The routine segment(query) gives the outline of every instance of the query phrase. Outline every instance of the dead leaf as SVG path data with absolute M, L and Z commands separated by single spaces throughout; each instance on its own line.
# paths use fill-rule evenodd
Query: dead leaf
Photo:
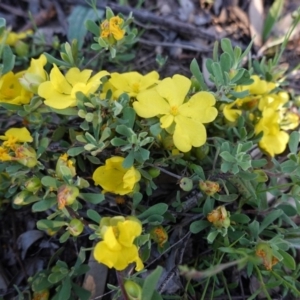
M 248 12 L 250 24 L 249 25 L 250 29 L 251 37 L 254 38 L 254 45 L 257 49 L 261 47 L 263 40 L 262 41 L 262 36 L 264 21 L 264 9 L 263 5 L 262 0 L 251 0 L 249 4 Z
M 21 258 L 24 260 L 25 257 L 27 252 L 31 245 L 41 238 L 43 237 L 44 233 L 38 230 L 30 230 L 23 233 L 18 237 L 17 242 L 18 247 L 21 251 Z

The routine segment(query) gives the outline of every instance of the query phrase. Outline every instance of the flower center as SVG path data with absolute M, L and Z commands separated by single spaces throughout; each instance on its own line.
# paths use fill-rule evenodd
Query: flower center
M 132 88 L 133 92 L 135 93 L 139 93 L 139 83 L 133 83 Z
M 178 115 L 178 107 L 176 106 L 172 106 L 170 110 L 170 114 L 172 114 L 174 116 Z
M 119 230 L 117 226 L 112 226 L 113 231 L 116 238 L 117 240 L 119 236 L 120 231 L 119 233 Z

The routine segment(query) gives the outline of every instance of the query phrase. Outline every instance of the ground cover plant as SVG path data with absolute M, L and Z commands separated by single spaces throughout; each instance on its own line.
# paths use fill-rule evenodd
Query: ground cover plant
M 206 60 L 206 75 L 195 58 L 190 60 L 190 76 L 178 72 L 164 78 L 157 69 L 142 73 L 132 69 L 123 71 L 126 57 L 141 34 L 134 25 L 132 15 L 116 14 L 108 6 L 101 16 L 95 2 L 90 2 L 92 14 L 85 21 L 86 32 L 67 42 L 54 41 L 50 46 L 31 30 L 16 34 L 8 27 L 4 18 L 0 18 L 0 73 L 0 109 L 1 117 L 0 174 L 1 268 L 17 262 L 21 271 L 18 280 L 12 278 L 13 271 L 5 275 L 13 284 L 0 289 L 2 299 L 142 299 L 296 299 L 300 297 L 299 238 L 300 191 L 299 106 L 297 93 L 288 89 L 287 71 L 279 67 L 279 62 L 300 19 L 300 10 L 295 11 L 293 21 L 281 45 L 272 57 L 252 58 L 250 54 L 254 39 L 243 49 L 226 37 L 214 44 L 212 56 Z M 6 242 L 7 235 L 5 223 L 14 218 L 16 212 L 25 215 L 30 211 L 34 219 L 24 219 L 26 230 L 17 238 L 18 250 Z M 42 254 L 38 259 L 29 259 L 31 250 Z M 94 292 L 103 282 L 105 286 L 101 295 Z M 161 68 L 166 60 L 160 55 L 156 60 Z

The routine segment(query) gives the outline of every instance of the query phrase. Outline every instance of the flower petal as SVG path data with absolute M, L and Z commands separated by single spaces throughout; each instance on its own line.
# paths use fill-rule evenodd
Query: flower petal
M 187 152 L 191 150 L 192 146 L 197 147 L 202 146 L 206 141 L 206 130 L 203 124 L 195 121 L 186 117 L 180 115 L 175 117 L 175 121 L 176 125 L 173 137 L 174 145 L 182 152 Z
M 116 238 L 114 230 L 112 226 L 108 226 L 104 234 L 103 235 L 103 239 L 105 243 L 106 243 L 108 248 L 113 251 L 120 251 L 122 248 L 122 246 L 121 246 Z
M 94 249 L 94 257 L 99 263 L 103 263 L 104 264 L 110 268 L 114 267 L 118 259 L 118 256 L 115 254 L 118 254 L 118 252 L 114 252 L 110 250 L 105 242 L 101 241 L 102 242 L 97 243 Z
M 22 127 L 24 128 L 12 128 L 8 129 L 5 133 L 5 136 L 1 136 L 0 139 L 7 140 L 9 136 L 12 136 L 18 139 L 16 140 L 19 142 L 25 143 L 23 142 L 32 142 L 33 140 L 33 139 L 26 127 Z
M 126 247 L 130 247 L 133 243 L 135 238 L 141 234 L 142 230 L 141 224 L 139 222 L 131 220 L 126 220 L 126 221 L 118 223 L 119 235 L 118 239 L 119 243 Z
M 52 97 L 44 100 L 45 105 L 46 105 L 55 109 L 64 109 L 66 108 L 75 106 L 77 102 L 77 100 L 68 95 L 59 94 L 59 96 L 57 97 Z
M 54 88 L 58 92 L 64 94 L 71 94 L 72 87 L 71 86 L 58 68 L 54 63 L 53 66 L 53 67 L 50 73 L 50 80 Z
M 214 97 L 211 93 L 205 92 L 199 92 L 197 93 L 191 97 L 189 101 L 179 107 L 179 113 L 184 116 L 189 117 L 198 122 L 204 123 L 208 123 L 213 121 L 217 116 L 218 112 L 216 108 L 212 106 L 214 105 L 216 101 Z
M 150 87 L 156 83 L 157 83 L 159 79 L 159 75 L 158 72 L 154 71 L 151 72 L 143 76 L 140 81 L 140 89 L 141 91 L 146 89 Z
M 78 68 L 74 67 L 73 67 L 66 73 L 65 77 L 68 82 L 73 86 L 77 83 L 82 83 L 86 84 L 92 73 L 92 70 L 88 70 L 88 69 L 81 71 Z
M 187 94 L 191 84 L 190 80 L 184 76 L 180 75 L 174 75 L 173 78 L 166 78 L 164 79 L 158 84 L 156 88 L 160 96 L 167 100 L 171 107 L 174 106 L 178 106 L 182 104 Z
M 165 115 L 160 118 L 161 128 L 167 128 L 171 126 L 174 120 L 174 116 L 170 114 L 166 114 L 168 115 Z
M 137 114 L 142 117 L 145 118 L 149 118 L 163 114 L 167 114 L 169 112 L 170 108 L 169 104 L 158 94 L 156 90 L 152 89 L 144 91 L 137 96 L 138 101 L 133 102 L 133 107 Z

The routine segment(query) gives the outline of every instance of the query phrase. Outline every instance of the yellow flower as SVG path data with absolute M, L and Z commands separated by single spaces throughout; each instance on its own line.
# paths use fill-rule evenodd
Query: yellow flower
M 134 268 L 138 271 L 142 270 L 144 266 L 139 256 L 137 246 L 133 244 L 134 240 L 141 234 L 142 230 L 140 222 L 135 219 L 126 219 L 123 217 L 115 217 L 111 218 L 105 217 L 101 219 L 100 228 L 103 241 L 96 244 L 94 251 L 94 256 L 97 261 L 104 264 L 110 268 L 114 268 L 119 271 L 123 270 L 131 263 L 135 262 L 137 266 Z
M 292 130 L 298 127 L 299 125 L 299 116 L 298 114 L 293 112 L 288 111 L 286 112 L 285 112 L 280 123 L 280 125 L 281 129 L 286 130 Z
M 99 35 L 103 38 L 108 38 L 112 36 L 116 41 L 120 40 L 124 37 L 125 33 L 125 30 L 121 29 L 121 27 L 124 22 L 124 20 L 118 16 L 114 16 L 108 20 L 104 20 L 101 24 L 100 26 L 101 28 L 101 35 Z
M 4 135 L 0 136 L 0 139 L 8 142 L 4 142 L 4 146 L 7 146 L 9 149 L 10 147 L 12 142 L 14 144 L 18 142 L 24 143 L 27 142 L 32 142 L 33 140 L 33 139 L 30 133 L 27 129 L 28 128 L 22 127 L 24 128 L 11 128 L 6 131 Z
M 240 91 L 249 90 L 249 93 L 253 95 L 262 95 L 269 94 L 272 90 L 276 88 L 277 84 L 273 82 L 268 82 L 259 78 L 259 76 L 255 75 L 254 75 L 250 78 L 255 81 L 252 84 L 248 85 L 239 86 L 237 87 L 237 91 Z
M 33 33 L 32 30 L 26 30 L 28 31 L 18 33 L 14 32 L 9 32 L 7 33 L 7 37 L 5 43 L 8 45 L 13 47 L 16 46 L 17 42 L 21 40 L 26 38 Z M 0 43 L 2 40 L 2 38 L 0 38 Z
M 122 164 L 125 158 L 117 156 L 115 156 L 106 160 L 105 165 L 97 168 L 93 174 L 93 179 L 97 185 L 101 186 L 104 192 L 102 193 L 109 192 L 121 195 L 130 194 L 133 190 L 135 185 L 141 178 L 140 172 L 133 167 L 127 169 L 123 168 Z
M 224 206 L 220 206 L 218 207 L 207 215 L 207 218 L 209 222 L 213 223 L 214 226 L 218 228 L 223 228 L 221 227 L 228 228 L 230 225 L 230 221 L 229 214 Z
M 242 113 L 242 110 L 240 109 L 232 108 L 237 104 L 237 100 L 229 104 L 224 105 L 223 108 L 223 113 L 225 118 L 230 122 L 235 122 Z
M 61 73 L 58 67 L 54 64 L 52 69 L 50 73 L 50 80 L 44 82 L 39 85 L 38 92 L 39 96 L 45 99 L 45 103 L 46 105 L 56 109 L 64 109 L 70 107 L 76 106 L 77 101 L 76 98 L 76 93 L 81 92 L 86 95 L 93 93 L 97 90 L 101 83 L 100 79 L 109 73 L 105 71 L 101 71 L 91 77 L 92 70 L 85 70 L 81 71 L 77 68 L 72 68 L 67 72 L 65 76 Z
M 4 147 L 1 147 L 0 145 L 0 161 L 11 161 L 12 159 L 13 158 L 9 155 L 8 151 L 8 148 Z
M 144 76 L 137 72 L 130 72 L 121 74 L 117 73 L 112 73 L 109 81 L 114 88 L 115 88 L 114 97 L 117 98 L 124 92 L 128 93 L 130 97 L 135 97 L 141 92 L 151 87 L 157 83 L 159 79 L 159 75 L 156 71 L 152 71 Z
M 285 132 L 280 130 L 279 124 L 280 120 L 279 112 L 275 111 L 271 108 L 265 108 L 262 113 L 262 117 L 255 126 L 255 133 L 258 134 L 263 131 L 263 136 L 258 145 L 272 157 L 276 154 L 280 154 L 284 151 L 289 140 L 289 135 Z
M 2 102 L 6 103 L 19 105 L 23 104 L 27 104 L 29 103 L 32 96 L 32 93 L 25 90 L 20 83 L 19 80 L 24 74 L 25 71 L 20 72 L 15 74 L 11 71 L 0 77 L 0 103 Z
M 173 131 L 171 126 L 175 127 L 173 137 L 174 145 L 182 152 L 188 152 L 193 146 L 198 147 L 202 145 L 206 142 L 206 130 L 203 124 L 211 122 L 216 118 L 218 112 L 214 105 L 216 101 L 213 95 L 207 92 L 199 92 L 193 95 L 188 101 L 184 103 L 186 97 L 191 85 L 191 81 L 187 78 L 181 75 L 175 75 L 171 78 L 166 78 L 159 83 L 155 88 L 145 91 L 137 96 L 137 101 L 132 104 L 138 115 L 144 118 L 149 118 L 157 116 L 160 117 L 161 127 L 169 131 Z
M 19 80 L 22 86 L 29 91 L 34 92 L 32 93 L 37 93 L 38 87 L 41 83 L 47 80 L 47 74 L 44 68 L 47 62 L 46 56 L 42 54 L 38 59 L 31 59 L 30 66 L 25 72 L 24 74 Z

